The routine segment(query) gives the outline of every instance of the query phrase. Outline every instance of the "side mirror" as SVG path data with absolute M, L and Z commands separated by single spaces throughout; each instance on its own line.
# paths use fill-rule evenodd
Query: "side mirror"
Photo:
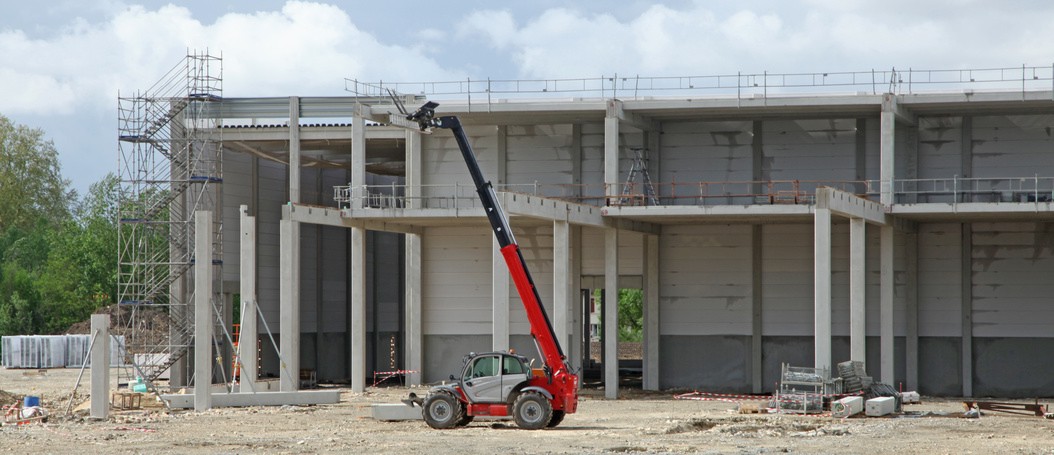
M 454 375 L 452 374 L 449 375 L 449 380 L 451 381 L 455 381 L 456 379 Z

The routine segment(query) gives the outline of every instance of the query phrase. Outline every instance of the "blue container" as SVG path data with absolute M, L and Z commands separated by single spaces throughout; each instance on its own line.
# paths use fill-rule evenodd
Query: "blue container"
M 40 398 L 36 396 L 30 396 L 26 395 L 24 398 L 23 408 L 35 407 L 40 406 Z

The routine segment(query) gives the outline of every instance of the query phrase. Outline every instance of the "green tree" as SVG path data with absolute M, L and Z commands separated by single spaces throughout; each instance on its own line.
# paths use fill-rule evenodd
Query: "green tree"
M 62 224 L 62 230 L 57 230 L 50 240 L 52 246 L 38 284 L 45 301 L 44 313 L 46 322 L 44 329 L 49 332 L 61 331 L 76 322 L 83 320 L 100 307 L 116 301 L 117 263 L 118 248 L 116 211 L 119 182 L 115 175 L 110 174 L 91 186 L 86 196 L 74 208 L 74 217 Z
M 619 289 L 618 313 L 619 329 L 619 341 L 629 341 L 638 342 L 642 340 L 643 296 L 642 290 L 638 289 Z
M 37 226 L 40 220 L 45 220 L 50 224 L 57 224 L 68 217 L 68 203 L 74 195 L 68 188 L 70 183 L 61 174 L 57 151 L 52 142 L 44 139 L 44 131 L 12 123 L 7 117 L 0 115 L 0 233 L 12 227 L 27 229 Z
M 643 292 L 639 289 L 619 289 L 618 311 L 618 341 L 638 342 L 643 340 Z M 601 311 L 600 309 L 603 304 L 601 297 L 601 290 L 594 290 L 595 301 L 599 302 L 597 306 L 597 311 Z

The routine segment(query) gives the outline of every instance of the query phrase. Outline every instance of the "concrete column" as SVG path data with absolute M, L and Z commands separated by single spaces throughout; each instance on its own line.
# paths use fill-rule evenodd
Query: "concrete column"
M 763 195 L 765 191 L 762 181 L 766 180 L 764 170 L 763 126 L 763 122 L 759 120 L 755 120 L 752 124 L 752 141 L 751 145 L 752 161 L 752 178 L 753 182 L 751 191 L 756 195 Z
M 299 125 L 300 103 L 299 97 L 292 95 L 289 99 L 289 164 L 288 168 L 289 174 L 289 201 L 295 203 L 301 202 L 300 167 L 301 158 L 300 151 L 300 130 Z
M 619 151 L 620 147 L 619 134 L 619 120 L 613 113 L 615 106 L 621 102 L 615 100 L 609 101 L 608 113 L 604 123 L 604 162 L 603 166 L 604 172 L 605 194 L 608 198 L 617 198 L 619 194 Z
M 906 390 L 918 391 L 918 338 L 919 334 L 918 323 L 918 232 L 907 233 L 907 239 L 905 251 L 906 255 L 906 277 L 907 281 L 906 310 L 905 374 Z
M 490 235 L 492 247 L 492 351 L 509 350 L 510 336 L 509 312 L 510 302 L 510 277 L 508 267 L 501 253 L 496 239 Z
M 90 318 L 91 333 L 94 340 L 90 354 L 91 365 L 90 380 L 90 392 L 91 396 L 90 411 L 90 417 L 102 419 L 108 419 L 110 400 L 110 365 L 111 339 L 109 331 L 110 317 L 106 314 L 93 314 Z
M 496 132 L 497 138 L 496 147 L 496 170 L 491 182 L 495 186 L 496 191 L 503 191 L 502 186 L 507 183 L 507 145 L 508 127 L 504 125 L 498 125 Z
M 422 195 L 422 160 L 421 156 L 422 150 L 422 136 L 420 132 L 409 129 L 405 131 L 405 186 L 406 208 L 414 209 L 422 208 L 422 202 L 420 198 Z
M 406 375 L 408 385 L 421 385 L 423 372 L 422 313 L 421 280 L 422 274 L 421 269 L 422 263 L 421 259 L 422 239 L 419 234 L 405 234 L 405 355 L 406 369 L 416 372 Z
M 582 227 L 571 225 L 570 230 L 572 263 L 571 268 L 572 314 L 572 322 L 571 339 L 567 350 L 570 360 L 570 364 L 575 367 L 582 365 L 583 358 L 587 355 L 583 353 L 583 342 L 587 336 L 584 327 L 585 322 L 584 307 L 581 291 L 582 287 L 581 274 L 582 243 L 581 241 Z
M 571 143 L 569 148 L 571 167 L 571 182 L 574 187 L 568 196 L 582 196 L 584 193 L 581 186 L 582 182 L 582 126 L 579 124 L 572 124 Z
M 972 335 L 973 331 L 972 314 L 973 309 L 972 302 L 973 297 L 972 292 L 972 223 L 962 223 L 961 232 L 961 290 L 962 300 L 961 304 L 962 356 L 962 397 L 972 397 L 972 378 L 973 374 Z
M 280 390 L 287 392 L 299 390 L 300 345 L 300 266 L 299 223 L 288 219 L 283 219 L 280 222 L 280 296 L 279 306 L 280 322 Z M 284 213 L 284 218 L 289 216 Z
M 866 222 L 861 218 L 851 218 L 850 223 L 850 342 L 850 360 L 866 361 L 866 251 Z
M 249 216 L 247 205 L 240 205 L 240 225 L 241 229 L 240 250 L 240 270 L 241 322 L 239 344 L 239 360 L 241 367 L 239 381 L 241 392 L 247 392 L 254 391 L 258 368 L 257 361 L 258 330 L 257 325 L 256 268 L 256 233 L 255 216 Z
M 352 392 L 361 392 L 365 391 L 366 364 L 366 229 L 359 227 L 351 227 L 351 236 L 351 316 L 349 360 Z
M 751 351 L 751 377 L 752 393 L 759 394 L 764 390 L 762 371 L 763 372 L 762 352 L 763 342 L 763 286 L 762 279 L 763 249 L 763 229 L 761 225 L 752 225 L 752 288 Z
M 571 308 L 574 297 L 571 287 L 571 277 L 570 270 L 572 266 L 570 236 L 570 224 L 566 221 L 558 220 L 553 222 L 554 241 L 553 266 L 553 321 L 554 329 L 557 339 L 566 355 L 571 340 L 569 336 Z
M 644 252 L 645 262 L 644 266 L 643 331 L 643 390 L 660 390 L 659 366 L 660 362 L 660 308 L 659 277 L 660 273 L 659 240 L 659 235 L 644 235 Z
M 363 116 L 356 112 L 352 119 L 351 155 L 350 160 L 350 186 L 352 198 L 358 201 L 357 205 L 351 205 L 352 208 L 362 208 L 363 199 L 366 195 L 365 187 L 366 183 L 366 173 L 365 169 L 366 155 L 365 124 L 365 120 Z
M 831 260 L 831 211 L 827 208 L 815 208 L 814 243 L 814 362 L 816 368 L 831 369 L 831 275 L 832 271 Z
M 211 301 L 213 294 L 212 258 L 213 214 L 208 211 L 196 211 L 195 219 L 194 311 L 194 384 L 194 411 L 204 411 L 211 408 L 210 388 L 212 381 L 213 349 L 212 351 L 214 326 L 212 317 L 213 311 Z
M 604 332 L 604 377 L 605 397 L 611 399 L 617 399 L 619 386 L 617 349 L 618 343 L 618 332 L 617 305 L 619 293 L 618 280 L 618 245 L 619 233 L 617 228 L 606 228 L 605 233 L 605 295 L 602 303 L 604 316 L 602 323 L 602 328 Z
M 893 308 L 894 302 L 894 268 L 895 228 L 891 225 L 881 226 L 880 239 L 880 361 L 881 382 L 888 384 L 894 384 L 894 330 L 893 326 L 894 320 Z
M 895 118 L 892 105 L 894 95 L 886 93 L 880 117 L 880 202 L 887 206 L 892 205 L 894 201 L 893 185 L 895 176 Z

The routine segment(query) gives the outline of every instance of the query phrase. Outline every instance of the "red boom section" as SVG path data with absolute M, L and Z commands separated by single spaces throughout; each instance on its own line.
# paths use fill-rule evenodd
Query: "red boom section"
M 537 292 L 528 276 L 520 258 L 519 250 L 517 244 L 511 244 L 500 249 L 506 262 L 513 280 L 526 312 L 530 324 L 532 336 L 536 339 L 545 364 L 551 369 L 554 376 L 559 372 L 566 369 L 565 360 L 561 355 L 557 342 L 553 334 L 541 303 L 537 297 Z
M 578 398 L 577 394 L 578 377 L 570 372 L 549 321 L 539 300 L 537 292 L 525 268 L 518 246 L 514 243 L 504 247 L 500 250 L 507 265 L 526 312 L 531 328 L 531 334 L 536 341 L 544 361 L 551 374 L 551 381 L 536 384 L 549 390 L 555 397 L 552 401 L 554 409 L 572 413 L 576 411 Z

